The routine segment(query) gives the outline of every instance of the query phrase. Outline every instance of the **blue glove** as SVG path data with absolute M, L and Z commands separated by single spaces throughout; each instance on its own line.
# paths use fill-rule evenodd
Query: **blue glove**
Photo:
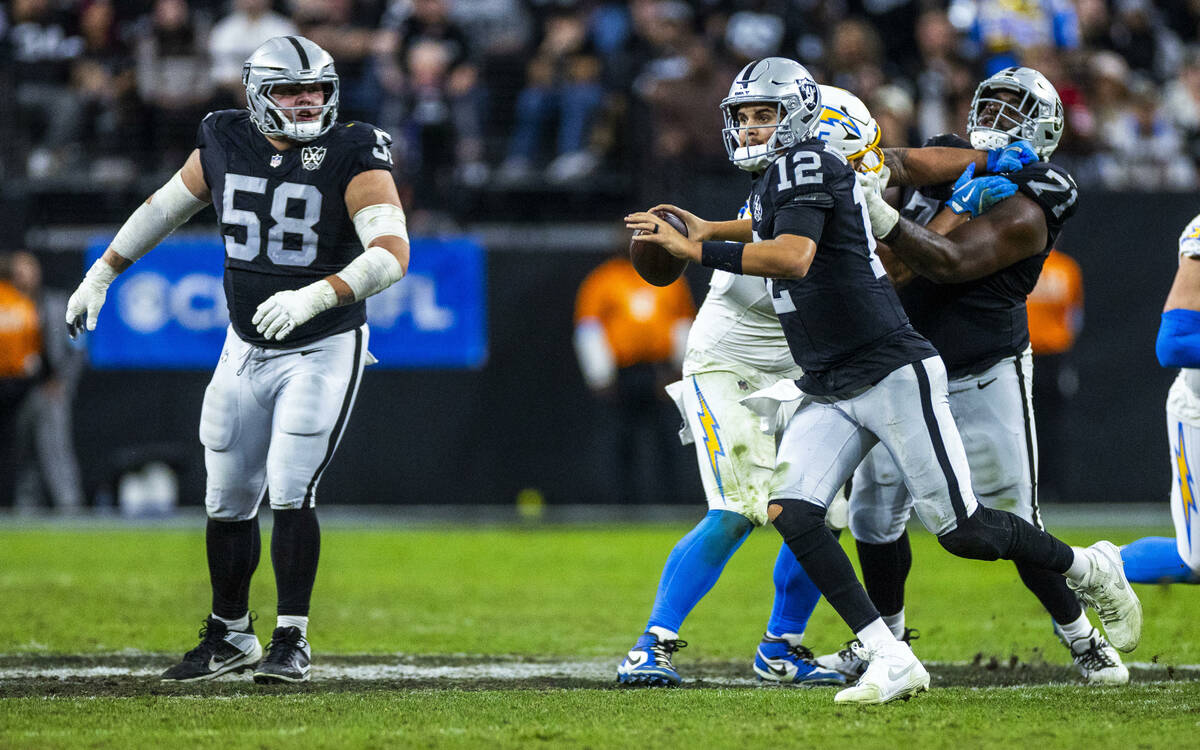
M 971 163 L 955 183 L 953 192 L 947 204 L 956 214 L 970 213 L 973 218 L 983 214 L 996 204 L 1013 195 L 1018 190 L 1017 185 L 1005 177 L 997 175 L 974 178 L 975 165 Z
M 1017 172 L 1027 165 L 1039 161 L 1039 157 L 1028 141 L 1021 140 L 1013 142 L 1006 146 L 989 150 L 987 160 L 986 171 L 993 174 Z

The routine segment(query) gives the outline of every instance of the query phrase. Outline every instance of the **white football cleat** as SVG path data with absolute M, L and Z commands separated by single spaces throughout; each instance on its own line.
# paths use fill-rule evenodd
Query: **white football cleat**
M 1075 665 L 1086 682 L 1093 685 L 1124 685 L 1129 683 L 1130 677 L 1128 669 L 1122 662 L 1118 653 L 1097 629 L 1093 628 L 1089 635 L 1075 640 L 1068 645 Z
M 900 699 L 906 700 L 929 688 L 930 676 L 907 644 L 900 641 L 894 641 L 877 649 L 870 649 L 857 643 L 851 645 L 859 657 L 868 663 L 867 669 L 855 685 L 839 691 L 835 697 L 835 703 L 881 704 Z
M 1075 591 L 1083 602 L 1095 609 L 1103 626 L 1108 639 L 1114 647 L 1124 652 L 1134 651 L 1140 640 L 1142 625 L 1142 613 L 1140 601 L 1127 580 L 1123 568 L 1123 562 L 1118 548 L 1109 541 L 1100 541 L 1081 551 L 1087 558 L 1090 567 L 1079 583 L 1068 580 L 1068 587 Z

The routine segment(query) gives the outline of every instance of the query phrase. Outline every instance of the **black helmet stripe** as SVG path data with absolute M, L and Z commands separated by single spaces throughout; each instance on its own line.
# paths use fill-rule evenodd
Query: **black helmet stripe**
M 287 39 L 294 47 L 299 57 L 301 65 L 301 70 L 308 70 L 310 67 L 309 59 L 302 45 L 295 36 L 288 36 Z

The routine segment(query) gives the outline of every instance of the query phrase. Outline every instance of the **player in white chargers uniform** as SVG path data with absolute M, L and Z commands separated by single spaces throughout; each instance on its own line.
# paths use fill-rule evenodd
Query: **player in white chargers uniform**
M 1161 366 L 1182 368 L 1169 391 L 1166 404 L 1167 429 L 1172 472 L 1171 507 L 1176 537 L 1145 537 L 1125 546 L 1121 552 L 1129 580 L 1141 583 L 1200 583 L 1200 480 L 1200 317 L 1200 218 L 1200 214 L 1191 220 L 1180 236 L 1178 246 L 1178 268 L 1164 307 L 1156 347 Z
M 750 227 L 739 225 L 721 241 L 682 235 L 649 211 L 626 216 L 626 226 L 673 254 L 712 268 L 769 278 L 773 302 L 793 356 L 806 373 L 797 383 L 804 395 L 785 428 L 778 452 L 777 481 L 768 502 L 768 517 L 815 585 L 862 642 L 861 656 L 870 664 L 856 686 L 837 692 L 838 703 L 882 703 L 911 696 L 929 687 L 929 675 L 907 645 L 896 639 L 856 578 L 851 564 L 824 522 L 831 501 L 872 447 L 881 441 L 893 453 L 916 502 L 920 518 L 950 553 L 973 559 L 1028 561 L 1064 576 L 1093 598 L 1115 646 L 1133 649 L 1140 638 L 1141 608 L 1105 545 L 1076 550 L 1015 516 L 979 505 L 971 489 L 965 452 L 947 403 L 946 369 L 932 344 L 914 331 L 875 253 L 872 226 L 855 173 L 844 157 L 812 134 L 821 109 L 819 88 L 803 66 L 782 57 L 751 62 L 740 72 L 722 106 L 727 149 L 733 162 L 760 162 L 763 168 L 753 184 Z
M 646 630 L 617 670 L 621 683 L 654 686 L 680 683 L 670 655 L 687 644 L 677 636 L 682 622 L 719 577 L 724 566 L 752 529 L 765 523 L 776 453 L 776 435 L 796 402 L 779 410 L 769 421 L 756 415 L 740 403 L 752 394 L 773 389 L 798 394 L 792 381 L 803 375 L 789 349 L 764 279 L 714 270 L 710 288 L 691 329 L 683 369 L 684 379 L 666 389 L 679 407 L 685 425 L 680 437 L 694 444 L 710 513 L 670 552 Z M 754 670 L 762 680 L 804 685 L 837 684 L 845 681 L 833 670 L 820 668 L 801 640 L 819 594 L 789 549 L 783 545 L 774 568 L 775 598 L 767 629 L 755 655 Z M 831 86 L 821 86 L 823 109 L 815 132 L 861 170 L 876 171 L 883 169 L 884 153 L 878 148 L 881 132 L 865 106 L 850 92 Z M 963 152 L 942 149 L 939 160 L 929 160 L 913 170 L 929 180 L 956 174 L 963 166 Z M 693 236 L 707 236 L 723 231 L 672 205 L 656 206 L 674 213 L 686 221 Z M 827 523 L 833 528 L 845 527 L 845 496 L 830 507 Z M 749 200 L 734 222 L 720 222 L 726 225 L 749 221 Z
M 213 613 L 205 619 L 200 644 L 161 677 L 167 681 L 207 680 L 227 672 L 254 669 L 255 683 L 308 681 L 312 656 L 307 637 L 309 605 L 319 557 L 320 535 L 315 509 L 317 487 L 346 426 L 369 353 L 364 299 L 404 277 L 410 255 L 405 220 L 391 172 L 390 137 L 367 123 L 337 123 L 339 80 L 330 54 L 306 38 L 289 36 L 270 39 L 249 56 L 243 71 L 248 109 L 211 112 L 200 124 L 197 146 L 178 173 L 132 214 L 69 300 L 66 318 L 71 332 L 93 329 L 112 279 L 209 203 L 215 204 L 226 250 L 225 285 L 231 321 L 222 353 L 204 397 L 199 431 L 206 462 L 206 540 Z M 278 596 L 276 627 L 265 655 L 250 622 L 249 588 L 261 548 L 257 514 L 266 499 L 274 512 L 271 552 Z

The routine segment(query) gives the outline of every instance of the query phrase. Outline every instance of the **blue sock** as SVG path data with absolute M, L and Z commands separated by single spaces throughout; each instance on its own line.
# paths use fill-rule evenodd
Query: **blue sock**
M 821 596 L 820 592 L 808 576 L 788 546 L 784 544 L 781 548 L 774 570 L 774 582 L 776 591 L 773 608 L 767 629 L 772 635 L 779 636 L 785 633 L 803 633 L 812 614 Z
M 727 562 L 748 536 L 753 527 L 752 523 L 742 515 L 728 511 L 710 510 L 694 528 L 676 544 L 665 563 L 654 605 L 647 628 L 655 626 L 678 632 L 685 618 L 718 580 Z
M 1200 583 L 1200 581 L 1178 554 L 1176 539 L 1164 537 L 1147 537 L 1136 540 L 1120 549 L 1126 575 L 1129 581 L 1139 583 Z

